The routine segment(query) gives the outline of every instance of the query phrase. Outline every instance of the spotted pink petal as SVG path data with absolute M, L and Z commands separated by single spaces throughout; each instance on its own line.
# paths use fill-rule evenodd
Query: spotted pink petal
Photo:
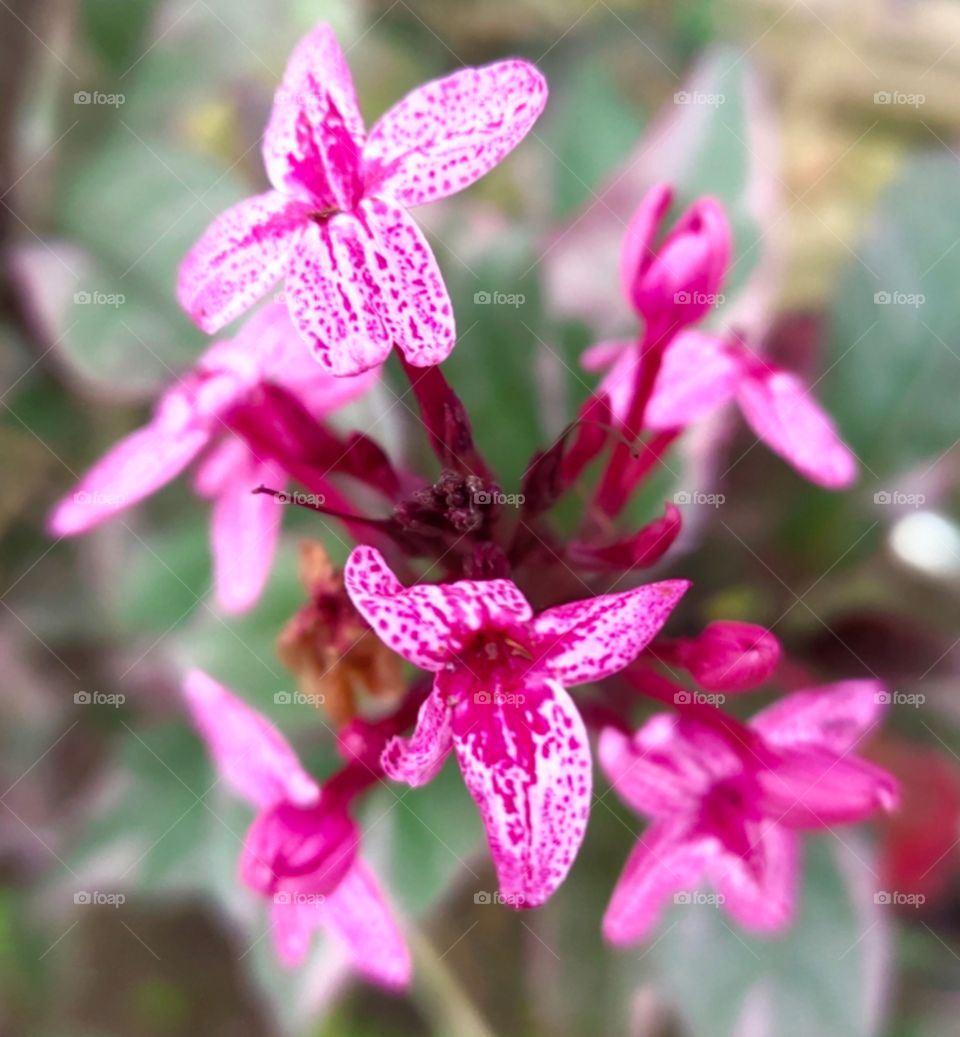
M 316 801 L 321 791 L 316 783 L 302 768 L 294 752 L 280 733 L 260 714 L 250 708 L 224 687 L 200 670 L 192 670 L 184 677 L 183 692 L 195 726 L 206 742 L 221 777 L 239 795 L 262 810 L 286 800 L 304 807 Z
M 686 331 L 679 334 L 666 349 L 654 390 L 646 410 L 644 424 L 651 428 L 661 430 L 685 427 L 706 417 L 733 398 L 740 373 L 738 359 L 726 348 L 722 339 L 697 331 Z
M 298 195 L 315 202 L 318 208 L 351 208 L 360 191 L 360 152 L 364 142 L 365 130 L 348 64 L 330 25 L 320 24 L 302 39 L 291 54 L 283 79 L 275 94 L 272 112 L 263 140 L 263 158 L 271 182 L 278 191 Z
M 644 831 L 633 850 L 618 881 L 603 919 L 602 928 L 604 937 L 613 944 L 624 945 L 643 940 L 655 926 L 664 907 L 676 892 L 693 889 L 698 886 L 709 863 L 717 852 L 715 842 L 707 837 L 691 835 L 684 821 L 658 821 Z
M 118 442 L 83 477 L 74 489 L 58 503 L 48 520 L 48 528 L 56 536 L 67 536 L 82 533 L 148 496 L 176 477 L 194 458 L 209 440 L 209 431 L 204 427 L 171 428 L 163 422 L 155 420 Z
M 452 748 L 452 736 L 451 713 L 440 688 L 436 686 L 420 708 L 414 733 L 410 738 L 394 737 L 387 743 L 381 758 L 381 763 L 386 774 L 391 778 L 414 787 L 422 786 L 432 780 L 439 772 Z
M 761 771 L 758 776 L 762 792 L 763 809 L 779 823 L 794 828 L 823 828 L 836 824 L 860 821 L 881 809 L 890 810 L 896 805 L 898 795 L 897 784 L 889 772 L 853 756 L 840 756 L 819 747 L 790 751 L 774 768 Z
M 501 627 L 529 620 L 533 611 L 516 586 L 510 580 L 460 581 L 448 584 L 421 584 L 406 588 L 398 581 L 378 551 L 370 546 L 359 546 L 351 553 L 344 570 L 345 586 L 353 603 L 385 644 L 413 664 L 429 671 L 440 671 L 459 654 L 477 632 L 488 627 Z
M 585 351 L 580 358 L 584 369 L 590 372 L 606 371 L 597 391 L 607 394 L 613 419 L 621 423 L 626 421 L 632 399 L 639 363 L 639 344 L 632 341 L 605 341 L 596 344 Z
M 514 907 L 534 907 L 543 904 L 563 881 L 582 842 L 588 819 L 592 781 L 590 752 L 585 726 L 571 698 L 560 684 L 550 681 L 526 684 L 513 698 L 492 694 L 489 701 L 463 701 L 454 715 L 454 745 L 466 785 L 480 809 L 503 898 Z
M 568 686 L 602 679 L 618 671 L 631 662 L 663 626 L 675 606 L 690 585 L 689 581 L 671 580 L 643 586 L 622 593 L 598 596 L 549 609 L 536 617 L 532 625 L 537 641 L 538 655 L 543 664 L 559 681 Z
M 409 985 L 412 972 L 410 954 L 404 937 L 373 872 L 359 859 L 332 893 L 327 896 L 322 911 L 323 921 L 344 944 L 357 968 L 375 982 L 392 989 L 400 989 Z
M 215 333 L 252 306 L 286 271 L 297 230 L 303 225 L 310 210 L 309 206 L 277 192 L 268 192 L 244 200 L 216 217 L 182 262 L 178 276 L 177 295 L 180 305 L 205 332 Z
M 268 494 L 254 494 L 253 490 L 262 485 L 281 490 L 287 481 L 285 472 L 273 461 L 258 461 L 241 440 L 228 440 L 221 448 L 233 455 L 221 474 L 221 481 L 214 491 L 211 527 L 211 543 L 214 566 L 214 581 L 218 601 L 225 611 L 235 613 L 246 611 L 257 601 L 268 579 L 281 527 L 283 507 Z
M 797 889 L 799 847 L 797 835 L 766 819 L 755 826 L 754 844 L 748 862 L 738 855 L 725 853 L 714 860 L 709 869 L 712 881 L 723 898 L 723 906 L 739 924 L 748 929 L 761 932 L 777 932 L 789 926 L 795 913 Z
M 882 682 L 871 680 L 850 680 L 792 693 L 754 716 L 750 724 L 768 743 L 779 748 L 798 748 L 818 746 L 839 755 L 847 752 L 867 733 L 879 723 L 891 698 Z
M 408 207 L 439 199 L 463 189 L 493 168 L 526 136 L 541 113 L 547 98 L 547 82 L 534 66 L 516 58 L 476 68 L 466 68 L 416 88 L 380 118 L 370 134 L 364 154 L 373 193 L 389 196 Z
M 287 287 L 291 317 L 321 365 L 336 375 L 354 375 L 383 363 L 395 343 L 413 365 L 426 366 L 438 363 L 449 355 L 456 338 L 451 304 L 433 254 L 418 228 L 402 210 L 380 199 L 363 201 L 355 214 L 339 214 L 319 224 L 310 223 L 297 239 Z
M 849 486 L 856 480 L 857 465 L 854 456 L 840 437 L 832 420 L 820 407 L 800 381 L 788 372 L 778 370 L 749 375 L 739 381 L 737 399 L 746 420 L 757 436 L 772 450 L 780 455 L 812 482 L 830 489 L 839 489 Z

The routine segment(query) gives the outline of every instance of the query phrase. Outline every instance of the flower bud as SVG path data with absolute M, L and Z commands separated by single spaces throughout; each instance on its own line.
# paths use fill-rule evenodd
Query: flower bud
M 712 691 L 736 692 L 751 689 L 763 683 L 775 670 L 780 658 L 780 643 L 772 633 L 757 625 L 733 621 L 718 621 L 708 625 L 698 637 L 677 643 L 673 656 L 677 663 L 687 669 L 700 685 Z
M 728 221 L 720 202 L 708 197 L 700 198 L 678 219 L 657 248 L 654 241 L 673 198 L 672 188 L 661 183 L 652 188 L 643 199 L 628 228 L 621 258 L 621 279 L 627 299 L 645 319 L 652 335 L 676 330 L 699 320 L 716 304 L 730 259 L 731 237 Z

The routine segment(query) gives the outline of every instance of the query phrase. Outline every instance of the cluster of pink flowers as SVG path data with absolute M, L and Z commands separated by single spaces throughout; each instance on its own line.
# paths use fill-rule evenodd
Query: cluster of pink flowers
M 880 721 L 885 695 L 875 682 L 855 681 L 791 693 L 744 723 L 711 699 L 750 692 L 774 679 L 782 651 L 772 632 L 741 622 L 715 622 L 693 637 L 666 637 L 661 632 L 690 583 L 672 578 L 612 593 L 593 591 L 601 573 L 614 581 L 661 560 L 683 523 L 674 505 L 643 528 L 610 533 L 631 497 L 682 431 L 734 399 L 757 436 L 813 482 L 839 489 L 855 479 L 855 459 L 797 377 L 752 354 L 743 341 L 695 327 L 715 308 L 731 259 L 731 234 L 720 203 L 701 198 L 662 235 L 673 192 L 657 185 L 643 198 L 626 234 L 621 267 L 624 293 L 643 324 L 637 340 L 596 344 L 582 357 L 585 370 L 606 372 L 577 419 L 527 466 L 515 515 L 506 514 L 499 485 L 475 442 L 464 406 L 437 366 L 455 348 L 455 319 L 438 263 L 407 209 L 459 191 L 498 164 L 528 133 L 547 101 L 545 79 L 521 59 L 464 69 L 411 91 L 366 133 L 345 59 L 330 28 L 321 24 L 293 52 L 262 143 L 272 190 L 242 202 L 215 219 L 181 266 L 178 294 L 185 311 L 209 334 L 224 328 L 285 278 L 285 302 L 266 302 L 231 339 L 217 342 L 160 398 L 151 422 L 116 445 L 54 510 L 49 526 L 58 536 L 81 533 L 147 496 L 196 461 L 195 492 L 212 502 L 212 545 L 217 596 L 226 611 L 253 606 L 268 578 L 283 509 L 276 498 L 292 482 L 310 492 L 313 509 L 337 520 L 357 542 L 339 579 L 326 585 L 325 631 L 304 624 L 302 637 L 335 635 L 344 618 L 433 680 L 414 678 L 391 714 L 346 721 L 337 734 L 342 767 L 318 784 L 272 724 L 208 675 L 194 670 L 183 680 L 187 707 L 223 779 L 257 811 L 239 860 L 242 883 L 271 902 L 272 930 L 283 961 L 299 962 L 318 926 L 342 940 L 360 970 L 389 987 L 407 984 L 412 966 L 401 928 L 360 850 L 362 834 L 352 815 L 354 801 L 383 780 L 420 786 L 434 779 L 452 751 L 482 818 L 501 893 L 515 908 L 537 908 L 563 884 L 585 836 L 593 793 L 592 730 L 602 773 L 628 804 L 649 820 L 614 892 L 602 928 L 616 944 L 644 938 L 671 894 L 711 881 L 740 925 L 774 931 L 790 921 L 797 895 L 798 830 L 858 821 L 897 799 L 890 775 L 854 755 L 855 745 Z M 398 467 L 373 437 L 336 431 L 328 415 L 369 390 L 396 348 L 442 472 L 433 480 Z M 549 509 L 588 475 L 601 472 L 578 535 L 566 540 L 549 524 Z M 644 702 L 667 707 L 633 730 L 633 715 Z M 600 683 L 578 705 L 569 689 Z

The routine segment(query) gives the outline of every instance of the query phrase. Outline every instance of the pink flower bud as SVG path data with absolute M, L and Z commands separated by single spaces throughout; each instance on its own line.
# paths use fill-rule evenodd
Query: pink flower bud
M 690 672 L 699 684 L 712 691 L 738 692 L 759 686 L 774 672 L 780 657 L 780 643 L 774 635 L 760 626 L 734 621 L 718 621 L 708 625 L 699 637 L 678 643 L 675 650 L 676 661 Z
M 673 198 L 672 188 L 662 183 L 652 188 L 643 199 L 628 228 L 621 259 L 621 277 L 625 295 L 657 335 L 666 329 L 675 330 L 698 321 L 719 301 L 719 292 L 730 260 L 731 236 L 728 222 L 720 202 L 708 197 L 698 199 L 669 230 L 659 247 L 654 243 Z

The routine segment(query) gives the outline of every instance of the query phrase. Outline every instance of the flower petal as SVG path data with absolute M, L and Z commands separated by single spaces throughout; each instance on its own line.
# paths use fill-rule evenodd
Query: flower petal
M 410 983 L 412 970 L 411 959 L 405 939 L 374 875 L 362 861 L 358 860 L 332 893 L 327 896 L 322 911 L 323 920 L 347 947 L 356 966 L 373 981 L 392 989 L 404 988 Z
M 565 878 L 583 839 L 588 818 L 592 780 L 589 744 L 583 722 L 568 692 L 555 681 L 524 685 L 515 700 L 494 694 L 489 701 L 463 700 L 454 712 L 454 743 L 466 786 L 480 808 L 503 897 L 515 907 L 535 907 L 545 902 Z
M 702 419 L 733 398 L 740 370 L 736 357 L 727 350 L 722 339 L 696 331 L 681 332 L 667 347 L 651 398 L 645 412 L 644 425 L 654 429 L 663 430 L 684 427 Z
M 690 752 L 683 752 L 687 744 L 678 736 L 675 718 L 666 713 L 651 719 L 631 737 L 613 727 L 602 730 L 598 745 L 598 758 L 603 771 L 617 795 L 640 814 L 656 818 L 671 818 L 685 810 L 695 810 L 700 797 L 709 785 L 710 774 Z
M 381 198 L 373 198 L 362 202 L 361 207 L 381 255 L 387 265 L 381 274 L 382 296 L 380 305 L 385 326 L 409 363 L 418 367 L 432 366 L 444 360 L 455 347 L 456 333 L 452 304 L 432 250 L 416 223 L 403 209 Z
M 345 587 L 353 603 L 385 644 L 413 664 L 429 671 L 439 671 L 459 653 L 476 632 L 487 627 L 527 621 L 533 615 L 530 605 L 510 580 L 462 581 L 446 584 L 418 584 L 406 589 L 396 578 L 377 549 L 363 545 L 351 552 L 344 570 Z
M 788 752 L 775 767 L 760 771 L 757 776 L 762 793 L 763 809 L 779 823 L 794 828 L 823 828 L 836 824 L 860 821 L 881 809 L 893 809 L 899 796 L 896 780 L 887 771 L 854 756 L 839 756 L 827 750 L 816 747 Z
M 737 399 L 746 420 L 755 433 L 772 450 L 780 455 L 812 482 L 831 489 L 841 489 L 855 482 L 857 466 L 854 456 L 840 437 L 833 422 L 798 379 L 787 372 L 780 370 L 751 375 L 741 380 L 737 390 Z
M 753 717 L 749 725 L 772 745 L 780 748 L 818 746 L 839 754 L 847 753 L 860 738 L 880 721 L 891 698 L 882 682 L 871 680 L 851 680 L 795 692 L 779 700 Z
M 630 407 L 639 364 L 639 343 L 630 341 L 605 341 L 596 344 L 585 351 L 581 357 L 581 364 L 586 371 L 607 371 L 596 391 L 607 394 L 612 415 L 617 422 L 625 423 Z
M 735 854 L 725 853 L 718 857 L 710 867 L 711 878 L 723 898 L 723 906 L 740 925 L 753 931 L 776 932 L 788 927 L 794 915 L 796 904 L 799 848 L 797 835 L 766 819 L 755 827 L 754 842 L 748 860 Z
M 331 27 L 322 23 L 300 40 L 290 56 L 282 82 L 276 91 L 270 119 L 264 135 L 262 149 L 265 166 L 271 182 L 278 191 L 306 195 L 320 207 L 351 208 L 360 190 L 360 151 L 363 146 L 365 131 L 348 64 Z
M 417 788 L 431 781 L 441 769 L 452 748 L 451 712 L 439 687 L 435 687 L 420 708 L 414 733 L 410 738 L 394 737 L 386 744 L 380 761 L 386 774 L 391 778 Z
M 284 800 L 305 806 L 316 801 L 320 793 L 318 785 L 302 768 L 294 752 L 280 733 L 261 715 L 246 705 L 223 686 L 199 670 L 192 670 L 184 677 L 183 692 L 195 726 L 206 742 L 220 775 L 236 793 L 261 809 L 266 809 Z
M 227 210 L 213 221 L 182 262 L 178 276 L 177 295 L 180 305 L 205 332 L 214 333 L 239 316 L 281 278 L 286 270 L 295 233 L 306 219 L 310 207 L 275 191 L 248 198 Z
M 538 641 L 537 650 L 539 659 L 557 679 L 568 686 L 603 679 L 628 665 L 659 631 L 680 598 L 690 585 L 686 580 L 671 580 L 643 586 L 619 594 L 602 595 L 549 609 L 536 617 L 532 625 Z
M 543 109 L 547 98 L 547 82 L 534 66 L 516 58 L 476 68 L 467 68 L 420 86 L 384 114 L 371 131 L 364 153 L 372 192 L 388 195 L 408 207 L 439 199 L 463 189 L 493 168 L 526 136 Z
M 691 836 L 683 822 L 656 822 L 644 831 L 630 855 L 615 888 L 602 922 L 603 935 L 610 942 L 622 945 L 645 939 L 655 925 L 666 902 L 677 892 L 694 888 L 698 885 L 711 859 L 716 853 L 715 841 L 704 837 Z
M 223 444 L 220 458 L 210 458 L 210 464 L 220 462 L 219 484 L 213 491 L 214 500 L 211 523 L 211 544 L 214 563 L 214 580 L 218 601 L 227 612 L 236 613 L 246 611 L 257 601 L 267 581 L 281 528 L 283 507 L 270 495 L 252 493 L 260 485 L 281 489 L 287 481 L 285 472 L 274 462 L 257 460 L 243 441 L 232 439 Z M 210 468 L 200 473 L 209 477 L 203 483 L 207 489 L 210 485 Z
M 56 536 L 67 536 L 82 533 L 148 496 L 176 477 L 194 458 L 209 440 L 209 431 L 204 428 L 171 429 L 162 422 L 153 421 L 120 441 L 86 473 L 74 489 L 58 503 L 48 519 L 48 529 Z
M 323 922 L 323 904 L 318 896 L 298 898 L 288 893 L 279 893 L 274 895 L 270 910 L 272 934 L 275 948 L 283 965 L 289 968 L 299 965 L 306 956 L 311 938 L 316 930 Z

